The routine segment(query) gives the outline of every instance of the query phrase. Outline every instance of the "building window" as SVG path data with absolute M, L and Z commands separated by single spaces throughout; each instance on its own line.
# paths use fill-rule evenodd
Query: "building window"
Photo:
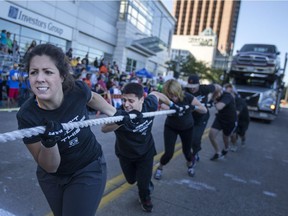
M 121 0 L 120 9 L 120 19 L 124 20 L 129 22 L 142 32 L 147 35 L 151 35 L 152 31 L 152 25 L 153 11 L 152 6 L 151 6 L 149 1 L 131 0 Z
M 129 58 L 127 58 L 126 67 L 126 72 L 131 72 L 136 70 L 137 62 L 136 60 Z

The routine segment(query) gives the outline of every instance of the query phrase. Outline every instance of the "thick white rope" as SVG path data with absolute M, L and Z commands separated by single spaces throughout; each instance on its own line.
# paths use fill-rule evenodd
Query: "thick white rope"
M 18 139 L 21 139 L 25 137 L 29 137 L 44 133 L 46 127 L 42 126 L 37 126 L 39 127 L 28 128 L 0 134 L 0 142 L 4 142 L 11 141 Z M 116 116 L 114 117 L 110 117 L 95 119 L 91 119 L 83 121 L 74 122 L 66 123 L 62 123 L 62 125 L 65 130 L 69 130 L 75 128 L 80 128 L 97 125 L 106 124 L 117 122 L 121 121 L 123 118 L 123 116 Z M 159 115 L 172 114 L 176 112 L 176 111 L 172 109 L 170 110 L 166 110 L 151 112 L 142 113 L 144 118 L 155 116 Z M 136 114 L 129 114 L 130 118 L 132 119 L 136 118 Z

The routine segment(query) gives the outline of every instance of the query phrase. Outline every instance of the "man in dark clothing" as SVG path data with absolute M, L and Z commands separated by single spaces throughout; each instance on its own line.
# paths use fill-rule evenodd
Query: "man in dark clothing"
M 236 143 L 239 135 L 241 139 L 241 144 L 244 145 L 246 140 L 246 132 L 249 126 L 250 120 L 249 111 L 246 102 L 237 92 L 237 91 L 232 84 L 227 84 L 223 87 L 225 87 L 225 91 L 226 91 L 232 94 L 232 95 L 235 99 L 237 116 L 238 118 L 238 125 L 236 130 L 231 139 L 232 146 L 231 151 L 236 151 L 237 149 Z
M 117 112 L 122 112 L 124 117 L 131 113 L 137 114 L 137 119 L 128 119 L 123 122 L 104 125 L 102 128 L 103 133 L 114 131 L 116 138 L 115 151 L 120 163 L 121 168 L 128 183 L 131 184 L 137 183 L 139 194 L 139 200 L 144 211 L 151 212 L 153 208 L 150 195 L 153 185 L 151 181 L 153 166 L 153 161 L 156 151 L 154 141 L 152 134 L 152 128 L 154 117 L 143 118 L 141 113 L 148 112 L 157 111 L 159 101 L 168 105 L 174 104 L 165 95 L 155 91 L 150 93 L 145 99 L 144 96 L 144 90 L 141 84 L 135 83 L 127 83 L 122 90 L 122 105 Z
M 209 160 L 215 160 L 227 154 L 228 153 L 229 143 L 229 139 L 230 137 L 236 129 L 237 125 L 237 118 L 235 102 L 234 98 L 230 93 L 226 92 L 221 89 L 214 92 L 212 98 L 214 102 L 215 107 L 218 112 L 216 116 L 209 132 L 209 138 L 213 147 L 215 151 L 215 153 L 211 159 Z M 224 150 L 223 148 L 222 153 L 219 148 L 219 146 L 216 140 L 217 135 L 221 130 L 223 134 Z
M 190 93 L 198 99 L 207 109 L 207 113 L 192 112 L 192 113 L 194 120 L 194 125 L 192 143 L 192 147 L 194 159 L 200 160 L 199 159 L 198 153 L 201 149 L 201 140 L 210 116 L 208 103 L 209 99 L 208 98 L 209 94 L 213 93 L 217 88 L 222 88 L 218 85 L 214 84 L 205 85 L 199 83 L 199 79 L 198 75 L 195 74 L 190 76 L 189 75 L 188 82 L 185 88 L 186 92 Z

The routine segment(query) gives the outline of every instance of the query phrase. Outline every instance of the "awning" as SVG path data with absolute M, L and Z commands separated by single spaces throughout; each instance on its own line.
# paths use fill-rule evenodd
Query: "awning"
M 154 37 L 148 37 L 141 39 L 133 41 L 131 45 L 133 47 L 139 49 L 143 52 L 147 53 L 150 56 L 155 55 L 155 53 L 160 52 L 166 49 L 167 47 L 167 46 L 162 40 L 157 37 L 153 36 Z

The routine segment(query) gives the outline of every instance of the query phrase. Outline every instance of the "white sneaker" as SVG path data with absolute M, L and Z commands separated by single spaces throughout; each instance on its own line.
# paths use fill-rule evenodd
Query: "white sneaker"
M 193 177 L 195 174 L 195 170 L 193 166 L 190 167 L 189 166 L 187 171 L 189 176 Z
M 162 175 L 162 169 L 157 168 L 157 169 L 154 174 L 154 179 L 159 180 L 161 179 Z
M 235 152 L 237 151 L 238 147 L 235 145 L 234 145 L 230 147 L 230 151 Z

